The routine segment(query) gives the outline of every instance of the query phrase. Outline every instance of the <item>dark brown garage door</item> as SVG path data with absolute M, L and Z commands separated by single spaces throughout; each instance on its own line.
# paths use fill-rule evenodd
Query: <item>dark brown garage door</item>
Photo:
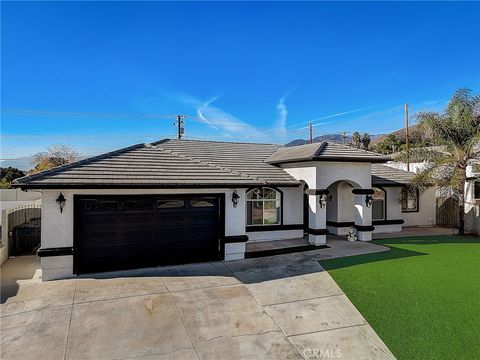
M 220 258 L 220 250 L 219 241 L 222 221 L 220 196 L 164 196 L 150 195 L 146 196 L 79 196 L 75 198 L 75 257 L 74 266 L 77 274 L 91 272 L 203 261 L 216 260 Z

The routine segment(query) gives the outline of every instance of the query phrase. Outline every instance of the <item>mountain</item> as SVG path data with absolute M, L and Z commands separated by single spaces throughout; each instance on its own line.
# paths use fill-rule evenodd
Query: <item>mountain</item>
M 33 160 L 31 156 L 18 157 L 20 158 L 1 160 L 0 162 L 0 166 L 3 167 L 12 167 L 17 168 L 24 171 L 29 170 L 33 167 Z
M 314 138 L 313 139 L 313 143 L 318 142 L 327 141 L 339 144 L 342 144 L 344 140 L 343 141 L 343 136 L 339 134 L 327 134 L 325 135 L 318 136 Z M 300 139 L 295 139 L 284 145 L 284 146 L 288 147 L 301 145 L 308 144 L 310 140 Z M 383 134 L 380 134 L 376 135 L 370 135 L 373 143 L 377 138 L 381 137 L 385 137 L 387 136 Z M 345 144 L 349 144 L 351 141 L 351 135 L 346 135 L 345 138 Z
M 343 139 L 342 135 L 338 134 L 328 134 L 319 136 L 313 138 L 313 142 L 318 142 L 327 141 L 337 143 L 343 143 Z M 288 147 L 301 145 L 308 144 L 310 140 L 300 139 L 295 139 L 284 145 Z M 345 142 L 348 143 L 351 141 L 351 136 L 347 135 L 345 138 Z
M 401 129 L 395 131 L 389 134 L 385 134 L 379 135 L 374 138 L 372 136 L 372 144 L 374 144 L 384 140 L 390 135 L 393 134 L 400 138 L 404 138 L 405 136 L 405 128 L 401 128 Z M 409 133 L 411 136 L 419 131 L 418 126 L 419 125 L 412 125 L 410 126 L 409 127 Z

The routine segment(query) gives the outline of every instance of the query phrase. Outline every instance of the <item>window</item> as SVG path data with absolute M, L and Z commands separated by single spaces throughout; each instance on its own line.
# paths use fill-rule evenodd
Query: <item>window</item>
M 198 208 L 215 207 L 216 200 L 204 199 L 206 200 L 191 200 L 190 205 L 193 208 Z
M 273 225 L 280 224 L 281 220 L 281 196 L 280 192 L 270 188 L 258 188 L 252 190 L 247 193 L 247 225 Z
M 183 200 L 157 200 L 157 208 L 160 209 L 167 209 L 184 208 L 185 206 L 185 204 Z
M 385 207 L 386 201 L 385 203 L 386 194 L 384 190 L 379 188 L 373 188 L 374 192 L 373 196 L 372 209 L 372 220 L 385 220 Z
M 405 186 L 402 190 L 401 203 L 402 201 L 402 212 L 418 212 L 418 206 L 419 200 L 418 202 L 419 194 L 418 189 L 410 189 L 406 187 Z
M 480 199 L 480 181 L 475 181 L 474 184 L 474 199 Z

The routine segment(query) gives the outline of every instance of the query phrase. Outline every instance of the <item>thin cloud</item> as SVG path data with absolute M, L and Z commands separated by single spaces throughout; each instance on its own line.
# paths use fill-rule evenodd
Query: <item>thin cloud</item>
M 214 97 L 207 101 L 202 101 L 190 95 L 181 95 L 178 100 L 194 106 L 199 120 L 201 121 L 213 129 L 221 131 L 223 136 L 228 137 L 239 137 L 248 135 L 259 136 L 267 141 L 268 137 L 263 134 L 251 125 L 239 119 L 233 115 L 216 106 L 212 105 L 214 103 L 221 97 L 218 96 Z
M 276 108 L 278 113 L 277 126 L 279 131 L 279 135 L 283 136 L 287 136 L 287 131 L 286 126 L 288 114 L 288 110 L 285 103 L 286 97 L 282 97 L 278 102 Z

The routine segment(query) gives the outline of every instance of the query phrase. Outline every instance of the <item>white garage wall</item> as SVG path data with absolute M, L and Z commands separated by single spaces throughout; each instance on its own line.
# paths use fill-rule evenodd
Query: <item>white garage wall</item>
M 42 207 L 41 248 L 45 249 L 63 247 L 73 247 L 73 225 L 74 219 L 73 204 L 73 195 L 118 195 L 179 194 L 215 194 L 220 193 L 225 194 L 225 236 L 245 235 L 245 189 L 236 189 L 240 199 L 237 207 L 233 207 L 231 197 L 234 189 L 225 189 L 130 189 L 126 190 L 118 189 L 105 189 L 101 190 L 89 189 L 67 190 L 42 190 Z M 42 276 L 43 280 L 49 280 L 69 277 L 73 275 L 73 256 L 59 256 L 57 257 L 46 257 L 42 258 Z M 66 203 L 61 214 L 55 200 L 61 192 L 66 197 Z M 227 251 L 237 251 L 239 248 L 229 244 Z M 229 253 L 231 257 L 238 257 L 237 253 Z

